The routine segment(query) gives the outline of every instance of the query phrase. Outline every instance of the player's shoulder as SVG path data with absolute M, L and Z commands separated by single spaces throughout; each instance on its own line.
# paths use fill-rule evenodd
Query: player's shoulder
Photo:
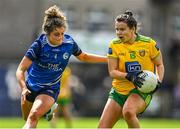
M 66 44 L 74 44 L 75 42 L 71 35 L 67 34 L 64 34 L 64 38 L 63 43 Z
M 42 35 L 41 33 L 35 41 L 36 42 L 39 44 L 46 44 L 47 42 L 46 34 L 42 33 Z
M 122 43 L 120 39 L 118 38 L 114 38 L 109 42 L 112 44 L 118 44 Z
M 137 41 L 139 41 L 147 43 L 151 43 L 152 42 L 152 38 L 150 37 L 138 34 L 137 35 Z
M 46 38 L 45 34 L 42 34 L 38 35 L 38 36 L 31 44 L 32 46 L 36 46 L 41 47 L 42 45 L 45 41 L 45 36 Z
M 46 34 L 42 33 L 40 34 L 39 34 L 36 40 L 41 41 L 41 42 L 45 40 L 46 38 Z

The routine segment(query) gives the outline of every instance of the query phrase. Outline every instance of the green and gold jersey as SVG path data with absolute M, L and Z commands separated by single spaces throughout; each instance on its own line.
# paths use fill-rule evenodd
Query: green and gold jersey
M 62 75 L 61 81 L 60 92 L 58 98 L 58 99 L 67 98 L 71 97 L 71 90 L 69 84 L 70 79 L 69 81 L 69 79 L 71 75 L 71 69 L 68 67 L 66 67 Z
M 160 53 L 160 51 L 154 40 L 148 37 L 146 37 L 142 35 L 137 34 L 137 36 L 136 41 L 132 44 L 123 43 L 120 39 L 116 38 L 111 41 L 109 46 L 109 50 L 108 55 L 107 53 L 108 58 L 114 58 L 118 59 L 119 63 L 119 71 L 124 72 L 134 72 L 142 70 L 148 70 L 154 72 L 155 72 L 155 66 L 153 62 L 152 63 L 152 59 L 156 58 Z M 126 79 L 113 79 L 112 85 L 114 89 L 118 92 L 122 94 L 128 94 L 134 87 L 133 83 L 132 83 Z

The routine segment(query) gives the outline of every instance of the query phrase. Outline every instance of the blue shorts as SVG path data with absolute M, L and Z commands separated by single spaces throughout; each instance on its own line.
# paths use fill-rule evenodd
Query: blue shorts
M 54 89 L 50 87 L 40 89 L 39 91 L 35 91 L 31 89 L 31 87 L 27 84 L 26 84 L 28 89 L 32 92 L 31 93 L 27 95 L 26 94 L 26 99 L 31 102 L 34 102 L 35 98 L 39 95 L 41 94 L 45 94 L 52 97 L 52 99 L 53 97 L 56 102 L 58 97 L 59 91 L 59 89 Z

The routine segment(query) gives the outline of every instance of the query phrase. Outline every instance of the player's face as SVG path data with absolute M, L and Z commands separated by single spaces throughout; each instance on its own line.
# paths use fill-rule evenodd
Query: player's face
M 54 45 L 58 45 L 62 44 L 64 37 L 65 28 L 63 27 L 58 27 L 60 28 L 56 28 L 50 33 L 48 38 L 49 38 L 50 43 Z
M 132 40 L 134 35 L 134 29 L 130 29 L 126 23 L 124 22 L 116 22 L 115 24 L 115 28 L 117 37 L 121 39 L 122 42 L 127 43 L 131 43 Z

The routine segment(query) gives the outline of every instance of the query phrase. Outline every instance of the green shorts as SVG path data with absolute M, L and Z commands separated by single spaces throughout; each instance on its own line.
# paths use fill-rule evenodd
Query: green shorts
M 131 90 L 129 94 L 125 95 L 120 94 L 117 92 L 116 92 L 114 88 L 111 88 L 110 92 L 109 93 L 109 98 L 110 98 L 116 101 L 119 105 L 123 107 L 124 104 L 129 95 L 133 94 L 137 94 L 144 100 L 146 104 L 146 109 L 150 103 L 152 99 L 152 94 L 148 94 L 144 93 L 141 92 L 136 89 Z
M 57 100 L 58 105 L 62 106 L 69 105 L 67 104 L 71 103 L 71 99 L 69 98 L 62 98 Z

